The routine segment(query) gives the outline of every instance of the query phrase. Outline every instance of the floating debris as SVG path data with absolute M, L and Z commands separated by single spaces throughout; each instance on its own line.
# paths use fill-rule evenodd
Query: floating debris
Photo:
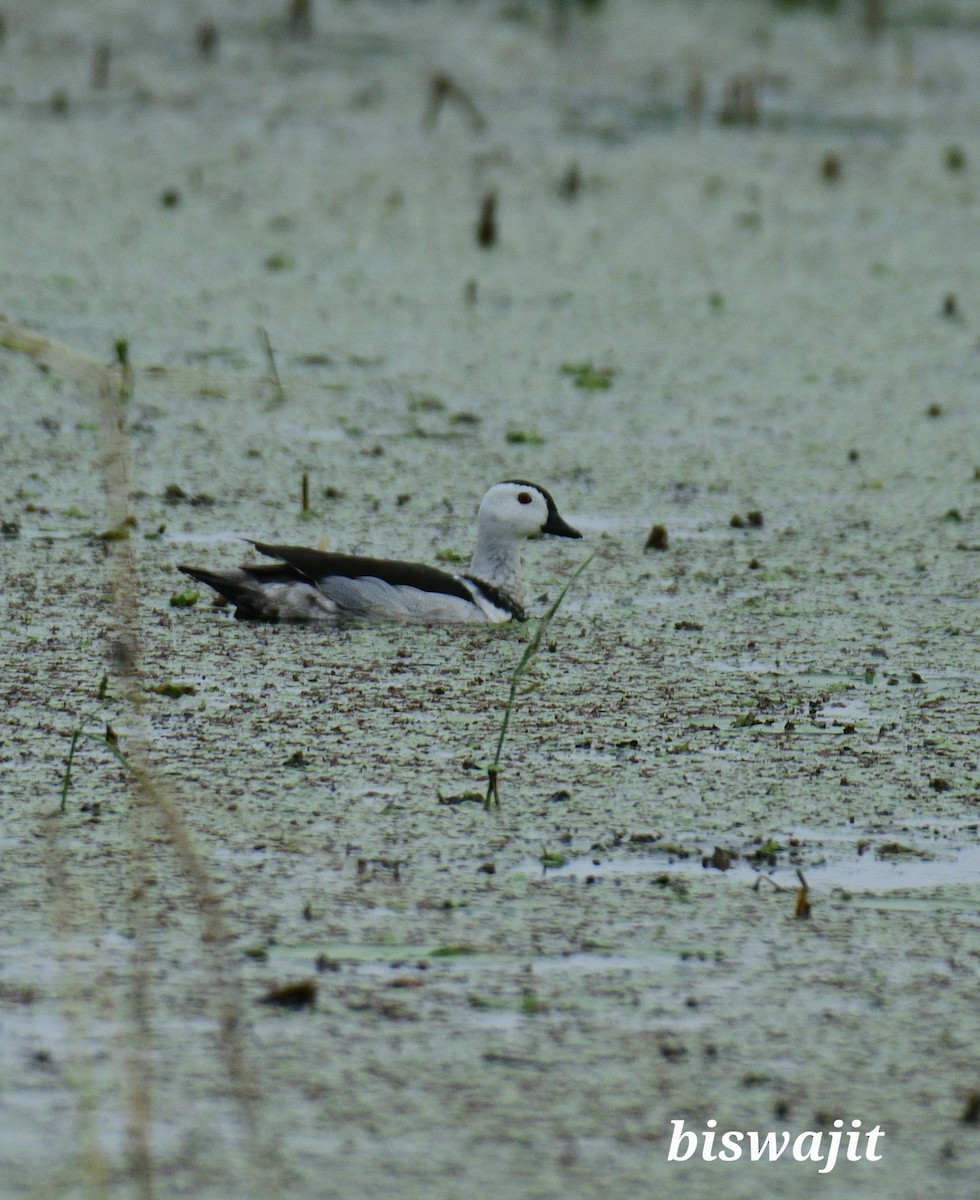
M 196 48 L 201 57 L 207 61 L 213 60 L 217 54 L 220 40 L 218 27 L 214 22 L 206 21 L 198 26 L 195 36 Z
M 954 144 L 947 147 L 944 156 L 944 164 L 947 170 L 954 172 L 958 172 L 964 170 L 966 166 L 966 154 L 960 146 Z
M 188 494 L 180 485 L 172 483 L 166 486 L 163 496 L 164 503 L 171 505 L 185 503 L 195 507 L 210 507 L 216 503 L 215 498 L 207 493 Z
M 764 524 L 764 518 L 762 513 L 757 510 L 752 510 L 743 517 L 742 515 L 737 513 L 732 516 L 729 522 L 730 527 L 735 528 L 761 528 Z
M 276 986 L 270 989 L 259 999 L 258 1003 L 292 1009 L 297 1011 L 306 1008 L 312 1008 L 315 1004 L 318 991 L 318 984 L 315 980 L 307 979 Z
M 706 869 L 715 869 L 723 871 L 729 871 L 739 857 L 738 853 L 716 846 L 712 854 L 702 858 L 702 867 Z
M 561 198 L 570 201 L 576 199 L 581 192 L 582 180 L 580 169 L 577 162 L 572 162 L 567 169 L 561 179 L 558 186 L 558 193 Z
M 95 46 L 93 54 L 91 80 L 91 85 L 94 91 L 103 91 L 108 86 L 112 53 L 112 48 L 110 42 L 101 42 Z
M 667 526 L 661 522 L 653 525 L 649 533 L 644 546 L 645 550 L 667 551 L 669 542 Z
M 759 124 L 760 112 L 755 83 L 752 79 L 742 76 L 736 76 L 727 81 L 724 100 L 718 118 L 722 125 L 754 127 Z
M 478 245 L 484 248 L 492 248 L 498 241 L 497 216 L 497 193 L 492 190 L 485 194 L 482 200 L 480 213 L 476 229 L 476 238 Z

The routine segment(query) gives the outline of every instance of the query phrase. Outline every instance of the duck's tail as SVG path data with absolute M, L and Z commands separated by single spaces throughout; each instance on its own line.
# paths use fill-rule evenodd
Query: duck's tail
M 336 606 L 320 594 L 317 587 L 286 563 L 248 566 L 225 572 L 218 572 L 182 565 L 177 566 L 181 572 L 213 589 L 224 601 L 235 605 L 235 619 L 268 622 L 326 620 L 336 619 Z
M 237 619 L 248 620 L 263 620 L 276 619 L 262 611 L 265 606 L 261 604 L 262 590 L 246 572 L 240 569 L 227 572 L 217 572 L 179 564 L 178 570 L 215 591 L 224 603 L 234 604 L 236 608 L 235 615 Z

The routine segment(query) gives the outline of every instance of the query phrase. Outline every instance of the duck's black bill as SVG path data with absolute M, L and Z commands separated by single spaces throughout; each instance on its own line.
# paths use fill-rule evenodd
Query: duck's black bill
M 556 509 L 550 509 L 547 520 L 542 528 L 542 534 L 578 539 L 582 537 L 581 533 L 569 525 L 560 515 Z

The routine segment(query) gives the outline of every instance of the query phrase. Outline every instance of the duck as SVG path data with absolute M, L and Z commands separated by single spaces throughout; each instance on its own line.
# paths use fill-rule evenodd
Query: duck
M 314 549 L 250 541 L 257 551 L 275 561 L 264 564 L 247 564 L 229 572 L 179 565 L 178 570 L 213 589 L 227 602 L 235 605 L 236 619 L 269 622 L 330 622 L 386 620 L 428 624 L 461 623 L 499 623 L 527 620 L 521 576 L 521 552 L 524 541 L 546 535 L 575 539 L 583 536 L 562 517 L 550 493 L 541 485 L 521 480 L 507 480 L 494 485 L 485 493 L 478 511 L 476 546 L 467 571 L 456 575 L 424 564 L 320 551 Z

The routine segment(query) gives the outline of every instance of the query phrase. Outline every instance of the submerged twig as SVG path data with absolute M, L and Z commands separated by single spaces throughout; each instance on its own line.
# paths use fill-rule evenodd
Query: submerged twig
M 798 868 L 796 872 L 801 885 L 796 894 L 795 910 L 794 914 L 797 919 L 808 919 L 811 915 L 812 906 L 809 897 L 809 886 L 806 881 L 801 869 Z
M 437 124 L 439 116 L 445 103 L 450 100 L 465 113 L 473 131 L 482 133 L 488 122 L 469 94 L 458 82 L 445 72 L 436 72 L 430 79 L 429 98 L 422 122 L 423 127 L 433 127 Z
M 63 814 L 66 808 L 67 797 L 71 782 L 71 771 L 78 742 L 84 734 L 82 728 L 77 728 L 72 734 L 62 786 L 60 802 L 60 810 Z
M 111 44 L 106 40 L 97 44 L 93 52 L 91 82 L 93 90 L 100 91 L 105 90 L 108 85 L 112 52 Z
M 311 39 L 313 32 L 313 11 L 312 0 L 290 0 L 287 12 L 287 27 L 291 36 L 303 39 Z
M 272 345 L 268 333 L 264 327 L 258 326 L 257 331 L 264 350 L 269 368 L 269 376 L 275 392 L 275 398 L 269 407 L 274 407 L 284 404 L 287 398 L 285 391 L 281 382 Z
M 120 337 L 114 344 L 114 350 L 119 371 L 118 399 L 120 406 L 132 401 L 134 392 L 134 377 L 129 355 L 129 347 L 128 340 Z M 122 420 L 122 414 L 117 419 Z
M 792 891 L 795 896 L 794 917 L 798 919 L 806 919 L 811 916 L 812 906 L 810 899 L 810 889 L 801 869 L 797 868 L 796 873 L 799 880 L 800 887 L 787 886 L 779 883 L 769 875 L 758 875 L 753 885 L 753 890 L 758 891 L 761 884 L 764 881 L 771 885 L 775 891 L 783 893 Z
M 492 763 L 488 768 L 488 784 L 483 808 L 500 807 L 499 788 L 500 760 L 520 682 L 540 648 L 545 632 L 572 585 L 594 558 L 594 553 L 581 563 L 564 585 L 553 603 L 539 620 L 511 677 L 510 688 Z
M 497 208 L 497 194 L 495 190 L 490 190 L 484 196 L 481 202 L 480 212 L 475 231 L 476 239 L 479 246 L 486 249 L 493 247 L 497 243 L 498 237 Z

